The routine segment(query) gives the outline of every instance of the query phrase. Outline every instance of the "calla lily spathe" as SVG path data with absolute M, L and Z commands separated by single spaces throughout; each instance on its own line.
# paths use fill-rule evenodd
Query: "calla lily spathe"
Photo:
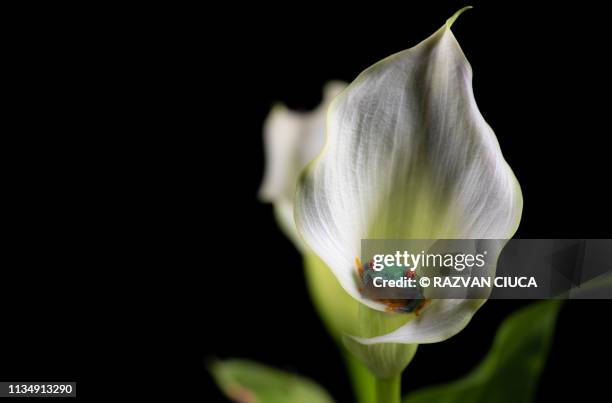
M 504 159 L 494 133 L 478 110 L 472 89 L 472 70 L 450 28 L 459 12 L 431 36 L 413 48 L 395 54 L 366 69 L 330 104 L 326 125 L 326 143 L 322 152 L 305 171 L 298 185 L 295 203 L 295 217 L 298 230 L 308 245 L 330 268 L 344 289 L 354 298 L 373 309 L 386 310 L 385 305 L 362 296 L 355 278 L 354 259 L 360 255 L 360 239 L 443 239 L 447 238 L 510 239 L 518 227 L 522 210 L 522 197 L 520 187 L 511 169 Z M 485 300 L 453 300 L 433 300 L 420 314 L 393 332 L 368 339 L 358 339 L 363 343 L 433 343 L 449 338 L 464 328 Z
M 325 116 L 328 107 L 333 98 L 345 88 L 348 84 L 338 81 L 330 81 L 323 87 L 323 97 L 320 105 L 310 112 L 303 112 L 293 111 L 281 104 L 275 105 L 264 122 L 264 144 L 266 163 L 263 181 L 260 190 L 260 199 L 267 202 L 273 203 L 277 220 L 285 233 L 294 243 L 298 249 L 303 250 L 303 244 L 295 228 L 293 208 L 297 181 L 300 173 L 308 163 L 312 161 L 321 150 L 324 143 Z

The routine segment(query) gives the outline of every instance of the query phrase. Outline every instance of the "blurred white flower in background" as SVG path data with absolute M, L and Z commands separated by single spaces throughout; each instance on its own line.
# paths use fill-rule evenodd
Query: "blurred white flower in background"
M 313 110 L 308 112 L 292 111 L 282 104 L 277 104 L 273 107 L 264 124 L 264 135 L 265 167 L 264 176 L 259 195 L 262 201 L 273 203 L 276 217 L 282 229 L 298 248 L 303 251 L 303 245 L 296 231 L 293 215 L 294 196 L 299 175 L 308 163 L 314 159 L 321 150 L 325 140 L 325 122 L 327 109 L 333 98 L 346 88 L 347 84 L 339 81 L 330 81 L 324 85 L 321 104 Z

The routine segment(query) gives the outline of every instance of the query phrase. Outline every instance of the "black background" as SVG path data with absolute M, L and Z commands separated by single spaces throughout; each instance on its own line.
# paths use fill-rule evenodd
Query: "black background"
M 261 125 L 272 103 L 280 100 L 293 109 L 308 110 L 319 104 L 321 86 L 330 79 L 352 80 L 363 69 L 384 57 L 414 45 L 438 29 L 464 2 L 440 2 L 430 8 L 408 2 L 341 6 L 304 2 L 265 7 L 227 6 L 223 10 L 163 8 L 47 9 L 36 7 L 5 14 L 5 51 L 7 99 L 2 155 L 6 222 L 2 270 L 2 311 L 0 380 L 76 380 L 81 401 L 100 396 L 172 395 L 185 401 L 223 401 L 204 366 L 210 358 L 244 357 L 316 378 L 340 402 L 352 400 L 341 359 L 308 302 L 299 255 L 276 227 L 270 206 L 256 201 L 263 168 Z M 524 210 L 517 238 L 610 238 L 609 78 L 607 12 L 587 2 L 571 8 L 515 2 L 508 4 L 472 1 L 475 8 L 462 15 L 452 28 L 474 70 L 474 91 L 482 114 L 495 130 L 503 152 L 523 188 Z M 606 400 L 606 372 L 596 367 L 610 362 L 609 301 L 568 301 L 562 310 L 549 362 L 538 390 L 537 400 Z M 458 378 L 484 356 L 500 321 L 523 303 L 510 301 L 489 301 L 464 331 L 444 343 L 422 346 L 404 377 L 405 390 Z M 272 286 L 278 274 L 297 286 L 287 289 Z

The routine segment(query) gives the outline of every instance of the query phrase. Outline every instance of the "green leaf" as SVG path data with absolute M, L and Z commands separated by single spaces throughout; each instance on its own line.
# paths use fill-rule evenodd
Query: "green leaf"
M 545 364 L 554 332 L 554 328 L 560 304 L 558 300 L 537 302 L 510 315 L 499 328 L 490 351 L 480 364 L 467 376 L 457 381 L 416 391 L 405 398 L 403 403 L 483 403 L 487 402 L 504 403 L 524 403 L 532 401 L 537 383 Z
M 233 401 L 241 403 L 332 403 L 332 399 L 324 389 L 311 380 L 289 373 L 245 360 L 234 359 L 214 362 L 210 367 L 211 373 L 224 394 Z

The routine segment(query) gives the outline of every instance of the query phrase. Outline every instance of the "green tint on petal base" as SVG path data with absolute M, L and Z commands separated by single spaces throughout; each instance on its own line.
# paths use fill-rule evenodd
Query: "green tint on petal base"
M 413 344 L 384 343 L 365 345 L 359 342 L 351 335 L 343 335 L 344 346 L 354 355 L 360 359 L 378 379 L 390 379 L 402 372 L 410 362 L 415 355 L 418 345 Z M 374 310 L 364 305 L 360 305 L 358 316 L 359 329 L 357 336 L 367 338 L 388 333 L 400 327 L 413 317 L 413 314 L 387 313 Z
M 372 337 L 390 332 L 400 327 L 416 316 L 412 314 L 404 314 L 376 311 L 365 306 L 350 296 L 340 285 L 338 281 L 329 268 L 315 255 L 311 253 L 305 255 L 304 259 L 306 280 L 314 304 L 326 326 L 335 338 L 341 338 L 343 334 L 360 337 Z
M 354 340 L 352 336 L 368 338 L 385 334 L 397 329 L 416 316 L 412 314 L 405 314 L 376 311 L 360 303 L 349 295 L 340 285 L 331 271 L 319 258 L 312 254 L 305 255 L 306 276 L 309 290 L 315 306 L 325 325 L 335 339 L 339 342 L 343 343 L 347 350 L 372 372 L 377 377 L 388 378 L 402 371 L 408 364 L 416 351 L 417 345 L 388 343 L 369 345 L 363 345 Z M 353 368 L 349 360 L 349 369 L 359 374 L 360 371 Z

